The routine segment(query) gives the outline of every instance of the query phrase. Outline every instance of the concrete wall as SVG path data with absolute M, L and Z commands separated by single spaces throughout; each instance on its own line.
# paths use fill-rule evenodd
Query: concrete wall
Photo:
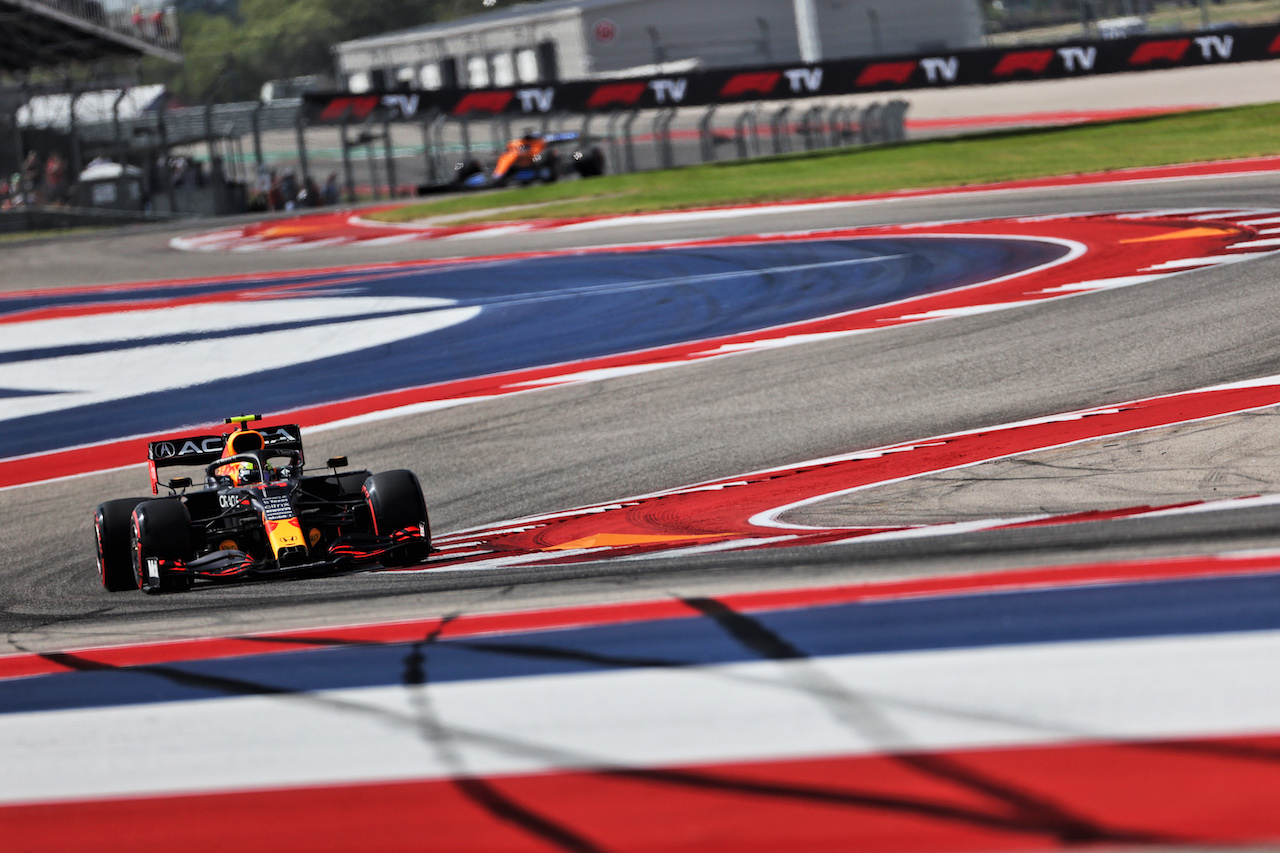
M 981 47 L 983 42 L 982 13 L 977 0 L 813 0 L 824 59 L 850 58 L 894 54 L 926 53 L 931 51 Z
M 586 67 L 580 13 L 575 9 L 542 16 L 529 16 L 528 20 L 448 26 L 398 33 L 341 44 L 335 50 L 337 69 L 341 79 L 372 69 L 383 69 L 388 87 L 400 80 L 413 88 L 437 88 L 448 83 L 448 72 L 442 69 L 443 64 L 452 61 L 458 71 L 458 84 L 464 87 L 481 88 L 491 85 L 540 82 L 547 78 L 546 70 L 536 63 L 531 67 L 530 51 L 536 54 L 538 44 L 550 43 L 555 45 L 558 69 L 562 79 L 576 79 L 581 73 L 570 76 L 565 72 Z
M 704 68 L 744 66 L 796 62 L 799 54 L 791 0 L 638 0 L 634 2 L 583 11 L 583 25 L 591 60 L 591 75 L 682 60 L 699 59 Z M 612 32 L 612 41 L 600 36 Z

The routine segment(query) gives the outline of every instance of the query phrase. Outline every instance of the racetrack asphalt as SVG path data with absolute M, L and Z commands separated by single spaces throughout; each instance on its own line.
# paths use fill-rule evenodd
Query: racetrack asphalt
M 316 433 L 308 440 L 311 458 L 342 454 L 371 469 L 410 467 L 424 479 L 437 532 L 603 501 L 848 451 L 1280 373 L 1279 256 L 1268 257 L 1055 302 L 706 362 Z M 145 469 L 133 468 L 0 492 L 0 625 L 7 650 L 53 650 L 135 640 L 214 635 L 505 609 L 848 582 L 854 580 L 1278 545 L 1275 510 L 1206 513 L 1187 519 L 1132 519 L 1015 531 L 990 531 L 922 540 L 495 571 L 356 576 L 200 590 L 181 596 L 108 595 L 98 586 L 93 564 L 91 514 L 99 500 L 146 490 Z M 6 248 L 5 290 L 277 270 L 498 251 L 518 251 L 856 225 L 1084 212 L 1202 207 L 1275 208 L 1280 179 L 1264 176 L 962 195 L 693 222 L 633 224 L 623 234 L 614 229 L 512 235 L 499 245 L 426 243 L 289 253 L 191 254 L 169 250 L 167 241 L 191 228 L 158 228 Z M 966 472 L 962 489 L 944 479 L 896 487 L 822 510 L 860 524 L 883 508 L 901 518 L 957 517 L 976 512 L 1033 510 L 1053 503 L 1074 508 L 1117 500 L 1098 492 L 1100 466 L 1129 505 L 1209 498 L 1225 483 L 1237 493 L 1278 492 L 1280 473 L 1273 411 L 1081 450 L 1062 464 L 1038 464 L 1034 488 L 1000 465 Z M 1151 466 L 1134 460 L 1162 453 L 1167 461 Z

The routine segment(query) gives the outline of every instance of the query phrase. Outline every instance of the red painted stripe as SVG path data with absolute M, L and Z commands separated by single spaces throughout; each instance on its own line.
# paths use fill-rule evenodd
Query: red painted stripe
M 514 851 L 583 850 L 744 851 L 817 850 L 903 853 L 926 851 L 1047 850 L 1084 845 L 1107 846 L 1265 843 L 1279 840 L 1280 736 L 1134 742 L 869 756 L 634 770 L 599 770 L 510 777 L 420 781 L 0 807 L 0 834 L 8 851 L 128 850 L 132 853 L 296 851 Z
M 679 600 L 665 599 L 575 608 L 552 609 L 462 616 L 448 621 L 437 618 L 380 624 L 345 626 L 59 652 L 0 656 L 0 678 L 13 678 L 105 667 L 121 667 L 305 650 L 332 645 L 416 642 L 433 633 L 443 638 L 512 633 L 677 618 L 692 618 L 697 615 Z M 741 613 L 871 601 L 1136 582 L 1168 579 L 1266 574 L 1280 571 L 1279 553 L 1243 556 L 1204 556 L 1092 564 L 904 579 L 861 584 L 744 593 L 720 597 L 726 605 Z

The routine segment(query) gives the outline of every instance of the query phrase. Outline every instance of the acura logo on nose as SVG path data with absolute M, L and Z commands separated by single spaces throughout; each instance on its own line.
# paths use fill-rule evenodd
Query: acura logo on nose
M 156 454 L 158 458 L 170 458 L 176 456 L 176 450 L 175 445 L 169 442 L 164 442 L 166 443 L 159 444 L 156 449 Z

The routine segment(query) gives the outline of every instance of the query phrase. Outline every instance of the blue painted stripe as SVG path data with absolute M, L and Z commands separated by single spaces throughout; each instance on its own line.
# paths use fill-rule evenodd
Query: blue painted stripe
M 433 642 L 338 647 L 228 659 L 59 674 L 0 682 L 0 712 L 8 713 L 174 701 L 568 673 L 594 673 L 646 667 L 680 667 L 838 655 L 1280 629 L 1280 574 L 1258 576 L 1185 580 L 835 605 L 744 614 L 731 613 L 713 601 L 690 602 L 694 617 Z
M 287 279 L 290 286 L 313 281 L 313 286 L 272 292 L 281 283 L 268 279 L 68 295 L 54 293 L 0 299 L 0 314 L 70 305 L 109 307 L 140 300 L 267 291 L 273 297 L 440 297 L 481 311 L 464 323 L 391 343 L 289 367 L 290 382 L 280 383 L 280 371 L 260 372 L 204 384 L 194 375 L 192 385 L 79 408 L 0 421 L 0 456 L 17 456 L 118 439 L 124 436 L 172 431 L 193 423 L 216 423 L 250 399 L 270 400 L 274 411 L 284 411 L 414 387 L 715 338 L 818 318 L 997 278 L 1060 258 L 1067 250 L 1059 244 L 1020 240 L 917 237 L 825 240 L 576 255 Z M 11 365 L 59 356 L 99 353 L 108 358 L 112 348 L 181 343 L 191 339 L 191 330 L 129 328 L 117 343 L 97 344 L 63 339 L 41 349 L 5 355 L 0 363 Z M 252 344 L 229 343 L 228 358 L 252 356 Z M 333 317 L 286 326 L 335 325 Z M 198 338 L 226 337 L 226 331 L 198 334 Z

